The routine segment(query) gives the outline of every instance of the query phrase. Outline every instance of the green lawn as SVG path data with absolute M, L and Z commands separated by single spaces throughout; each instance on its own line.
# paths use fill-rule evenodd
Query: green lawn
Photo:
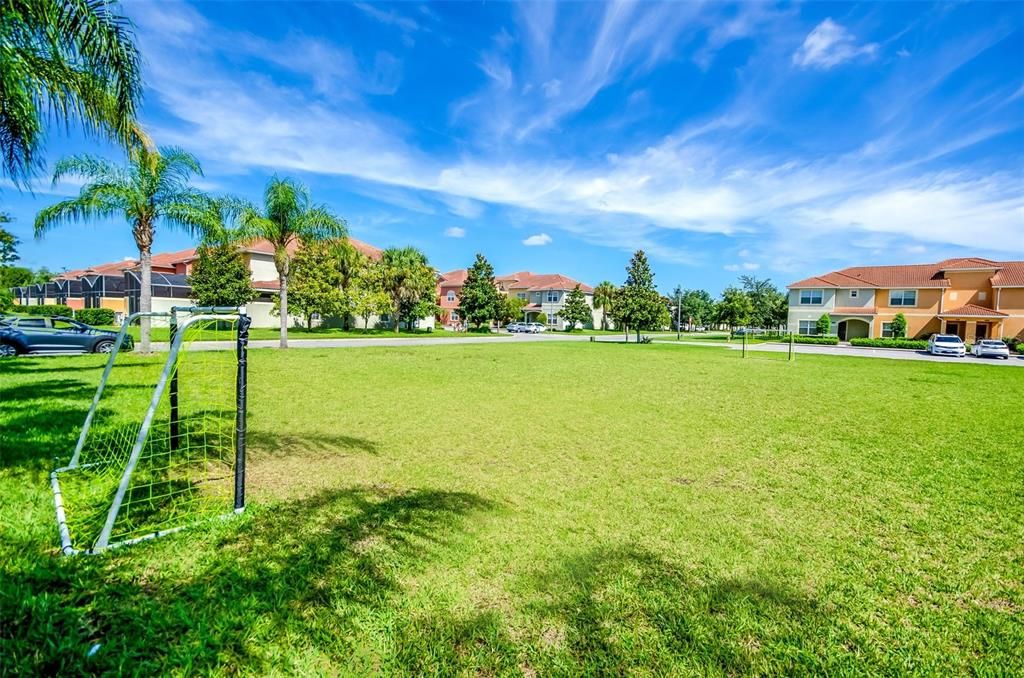
M 1024 669 L 1024 428 L 1020 409 L 1024 372 L 987 366 L 801 355 L 798 361 L 682 346 L 556 343 L 251 352 L 249 509 L 245 515 L 97 557 L 59 558 L 48 475 L 54 455 L 67 460 L 100 372 L 100 356 L 10 360 L 0 363 L 0 673 L 32 674 L 65 672 L 590 675 L 601 673 L 710 674 L 1020 674 Z

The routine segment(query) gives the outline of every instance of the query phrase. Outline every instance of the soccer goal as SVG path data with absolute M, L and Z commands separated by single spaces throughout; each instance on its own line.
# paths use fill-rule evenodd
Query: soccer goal
M 63 554 L 92 553 L 174 532 L 203 519 L 242 511 L 245 503 L 245 475 L 248 315 L 238 308 L 174 307 L 167 312 L 133 313 L 123 322 L 69 462 L 50 474 Z M 142 326 L 149 326 L 155 347 L 168 350 L 164 361 L 135 352 L 135 341 Z

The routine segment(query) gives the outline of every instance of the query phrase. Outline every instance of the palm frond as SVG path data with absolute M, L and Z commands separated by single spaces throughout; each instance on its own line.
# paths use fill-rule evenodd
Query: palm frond
M 83 186 L 79 196 L 62 201 L 44 208 L 37 214 L 34 226 L 35 237 L 39 238 L 56 226 L 68 223 L 79 223 L 91 219 L 123 215 L 129 209 L 134 197 L 128 188 L 120 184 L 94 183 Z
M 293 229 L 298 238 L 305 241 L 316 241 L 338 239 L 347 237 L 347 225 L 343 219 L 335 215 L 325 206 L 315 206 L 296 216 Z
M 108 183 L 127 183 L 128 178 L 124 170 L 103 158 L 92 155 L 84 154 L 62 158 L 54 166 L 53 184 L 57 183 L 63 178 L 70 175 L 75 175 Z

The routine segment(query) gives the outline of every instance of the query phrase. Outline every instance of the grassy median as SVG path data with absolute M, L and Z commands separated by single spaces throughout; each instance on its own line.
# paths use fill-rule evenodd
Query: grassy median
M 575 675 L 638 670 L 665 674 L 806 673 L 1017 673 L 1024 670 L 1024 509 L 1020 371 L 969 365 L 801 355 L 797 361 L 680 346 L 578 343 L 504 344 L 317 350 L 251 351 L 249 508 L 245 515 L 97 557 L 60 558 L 47 475 L 56 455 L 66 461 L 99 377 L 101 357 L 22 358 L 0 362 L 0 673 L 104 672 Z

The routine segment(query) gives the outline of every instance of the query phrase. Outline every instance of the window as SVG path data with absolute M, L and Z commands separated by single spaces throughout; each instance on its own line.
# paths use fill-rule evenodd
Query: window
M 527 298 L 527 294 L 525 293 L 517 293 L 517 298 L 522 300 L 526 300 Z
M 799 325 L 798 334 L 806 336 L 815 335 L 817 332 L 816 325 L 816 321 L 812 320 L 800 320 Z
M 459 319 L 459 315 L 457 311 L 452 311 L 450 317 L 451 321 L 458 321 Z
M 882 322 L 882 337 L 887 338 L 893 338 L 892 322 Z
M 985 301 L 987 297 L 987 293 L 983 291 L 982 291 L 978 293 L 978 297 L 979 301 Z
M 890 306 L 916 306 L 916 290 L 890 290 Z
M 18 322 L 18 327 L 32 327 L 45 328 L 46 324 L 45 320 L 41 318 L 21 318 Z
M 818 305 L 822 304 L 823 296 L 822 290 L 814 290 L 806 289 L 800 291 L 799 303 L 802 305 Z
M 851 289 L 849 292 L 849 298 L 854 299 L 858 298 L 859 294 L 859 290 L 855 289 Z
M 550 327 L 551 326 L 557 325 L 558 321 L 558 316 L 557 314 L 553 314 L 547 318 L 547 323 Z
M 452 290 L 448 290 L 446 298 L 448 302 L 454 302 L 456 299 L 456 293 Z
M 559 301 L 559 291 L 552 290 L 547 292 L 546 298 L 548 303 L 555 303 Z

